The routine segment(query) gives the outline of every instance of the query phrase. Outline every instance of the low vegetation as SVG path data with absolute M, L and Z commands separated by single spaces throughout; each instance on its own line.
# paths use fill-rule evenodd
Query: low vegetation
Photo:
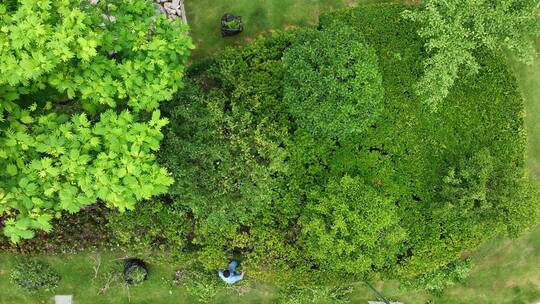
M 11 282 L 28 292 L 33 293 L 40 291 L 50 291 L 57 287 L 60 277 L 51 267 L 50 265 L 44 262 L 35 260 L 25 260 L 20 262 L 19 262 L 11 273 L 10 278 Z

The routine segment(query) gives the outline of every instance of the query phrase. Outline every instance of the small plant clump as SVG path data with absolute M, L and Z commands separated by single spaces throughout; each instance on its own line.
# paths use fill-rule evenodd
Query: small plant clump
M 136 266 L 132 266 L 134 267 L 131 267 L 127 270 L 126 281 L 128 284 L 135 285 L 139 285 L 141 284 L 146 280 L 147 276 L 147 271 L 141 267 Z
M 241 17 L 226 13 L 222 16 L 221 21 L 221 32 L 223 37 L 236 35 L 242 32 L 243 30 L 243 23 Z
M 147 279 L 148 275 L 148 271 L 145 264 L 142 260 L 134 258 L 124 259 L 124 278 L 125 282 L 131 285 L 135 285 L 136 286 L 141 284 Z
M 11 274 L 10 277 L 11 282 L 28 292 L 32 293 L 43 290 L 48 291 L 55 289 L 58 285 L 60 278 L 59 274 L 48 264 L 44 262 L 35 260 L 26 260 L 17 264 Z
M 235 19 L 229 21 L 227 21 L 224 23 L 227 28 L 232 29 L 239 29 L 241 25 L 241 22 L 239 20 Z

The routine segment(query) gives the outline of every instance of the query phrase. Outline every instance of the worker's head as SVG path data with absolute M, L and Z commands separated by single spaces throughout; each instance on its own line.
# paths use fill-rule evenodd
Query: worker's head
M 228 270 L 224 270 L 223 272 L 223 276 L 226 278 L 228 278 L 230 275 L 230 271 Z

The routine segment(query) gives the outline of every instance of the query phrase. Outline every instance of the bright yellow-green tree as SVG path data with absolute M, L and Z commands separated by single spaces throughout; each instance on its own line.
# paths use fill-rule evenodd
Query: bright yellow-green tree
M 96 5 L 84 0 L 30 0 L 10 1 L 0 3 L 0 169 L 0 216 L 4 217 L 4 232 L 13 242 L 34 237 L 34 229 L 49 230 L 51 217 L 60 215 L 62 211 L 76 212 L 85 206 L 100 200 L 121 210 L 133 208 L 135 202 L 165 192 L 173 180 L 166 171 L 155 163 L 155 153 L 163 136 L 159 130 L 167 123 L 156 109 L 161 101 L 169 99 L 181 87 L 185 64 L 192 44 L 184 24 L 172 22 L 157 14 L 150 2 L 142 0 L 118 1 L 99 1 Z

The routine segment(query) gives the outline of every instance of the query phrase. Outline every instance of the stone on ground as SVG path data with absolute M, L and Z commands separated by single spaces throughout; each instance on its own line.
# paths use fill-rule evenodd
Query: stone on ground
M 56 295 L 55 298 L 55 304 L 72 304 L 72 295 Z

